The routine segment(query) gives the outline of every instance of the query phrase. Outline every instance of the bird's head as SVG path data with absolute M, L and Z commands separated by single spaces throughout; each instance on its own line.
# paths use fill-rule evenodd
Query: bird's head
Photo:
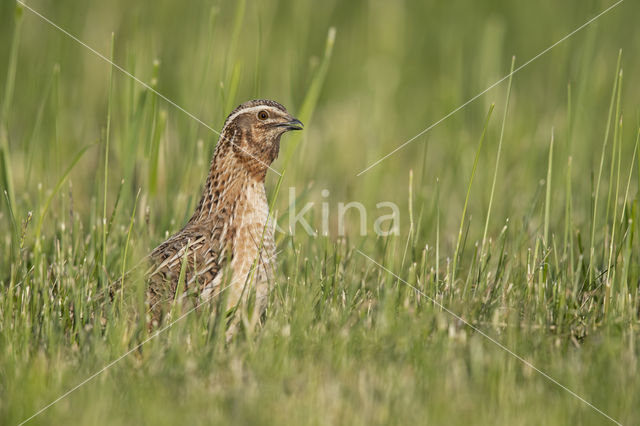
M 268 167 L 278 156 L 281 135 L 290 130 L 303 130 L 303 124 L 295 118 L 279 103 L 269 100 L 253 100 L 244 103 L 237 107 L 227 118 L 218 144 L 223 146 L 237 158 L 251 173 L 264 176 Z

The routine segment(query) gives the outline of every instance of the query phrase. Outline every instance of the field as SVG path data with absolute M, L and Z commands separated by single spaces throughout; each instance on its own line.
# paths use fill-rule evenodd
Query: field
M 639 141 L 640 135 L 640 3 L 629 0 L 511 1 L 232 1 L 26 1 L 26 6 L 3 0 L 0 4 L 0 415 L 0 424 L 346 424 L 480 424 L 493 425 L 638 424 L 640 420 L 640 269 Z M 169 320 L 150 333 L 144 316 L 145 255 L 184 224 L 197 203 L 223 120 L 237 104 L 256 97 L 278 100 L 305 123 L 305 131 L 283 136 L 281 153 L 267 179 L 267 192 L 279 225 L 276 281 L 263 319 L 240 312 L 243 328 L 227 342 L 216 299 L 193 310 L 190 304 L 173 303 Z M 291 219 L 309 202 L 304 218 L 316 234 L 311 235 Z M 124 276 L 124 285 L 113 300 L 105 296 L 111 284 Z M 385 218 L 392 205 L 398 208 L 395 233 Z M 348 202 L 360 203 L 366 219 L 355 208 L 340 212 Z

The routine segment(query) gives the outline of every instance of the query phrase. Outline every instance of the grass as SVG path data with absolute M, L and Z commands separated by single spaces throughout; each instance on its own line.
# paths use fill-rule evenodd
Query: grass
M 533 5 L 510 2 L 256 2 L 130 2 L 112 0 L 98 4 L 69 0 L 60 5 L 36 0 L 28 4 L 217 130 L 232 107 L 246 99 L 262 97 L 279 100 L 306 123 L 305 132 L 284 137 L 282 153 L 267 181 L 270 203 L 282 229 L 288 229 L 288 205 L 316 203 L 305 217 L 314 229 L 322 230 L 323 202 L 329 215 L 329 235 L 308 236 L 301 228 L 277 235 L 279 271 L 262 325 L 248 326 L 228 343 L 212 302 L 183 317 L 190 305 L 173 304 L 174 324 L 158 335 L 149 334 L 144 317 L 144 255 L 187 220 L 198 199 L 217 135 L 26 10 L 8 1 L 0 4 L 0 185 L 0 424 L 19 424 L 88 378 L 92 379 L 32 419 L 27 424 L 579 424 L 608 424 L 611 420 L 491 342 L 484 332 L 621 424 L 634 424 L 640 417 L 638 370 L 640 315 L 639 109 L 637 3 L 625 2 L 363 175 L 356 174 L 613 3 L 601 1 L 544 2 Z M 388 212 L 375 206 L 389 200 L 400 206 L 400 234 L 379 238 L 373 233 L 374 219 Z M 337 203 L 357 201 L 367 207 L 366 236 L 361 236 L 359 216 L 349 209 L 345 236 L 337 236 Z M 113 303 L 104 302 L 107 285 L 130 272 Z M 359 250 L 402 278 L 397 278 L 360 254 Z M 478 332 L 439 307 L 439 303 L 483 333 Z

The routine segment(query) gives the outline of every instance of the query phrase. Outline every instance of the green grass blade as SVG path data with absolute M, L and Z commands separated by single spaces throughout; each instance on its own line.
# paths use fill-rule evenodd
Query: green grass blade
M 297 114 L 297 118 L 303 122 L 305 126 L 309 126 L 323 86 L 329 67 L 335 42 L 336 32 L 335 28 L 330 28 L 328 32 L 323 59 L 313 78 L 301 107 Z M 302 139 L 303 135 L 300 131 L 292 135 L 287 142 L 284 157 L 283 168 L 286 168 Z
M 488 230 L 493 203 L 495 189 L 501 154 L 507 115 L 509 107 L 513 74 L 515 63 L 515 55 L 512 59 L 510 71 L 510 75 L 508 81 L 507 93 L 506 98 L 500 134 L 493 177 L 489 201 L 482 240 L 481 254 L 483 254 Z
M 553 157 L 554 139 L 554 129 L 552 128 L 548 159 L 548 164 L 546 181 L 545 185 L 546 189 L 545 201 L 544 218 L 544 226 L 543 239 L 546 249 L 550 245 L 548 237 L 549 228 L 550 212 L 551 195 L 552 181 Z
M 593 282 L 594 275 L 595 231 L 597 223 L 597 213 L 599 193 L 603 167 L 610 130 L 614 104 L 616 97 L 620 71 L 622 51 L 620 51 L 618 57 L 614 82 L 609 108 L 608 116 L 600 161 L 599 169 L 594 192 L 593 213 L 592 220 L 590 244 L 589 259 L 589 281 Z
M 13 99 L 18 58 L 18 49 L 20 40 L 22 21 L 23 9 L 21 5 L 17 3 L 15 11 L 15 19 L 13 35 L 10 51 L 9 61 L 2 106 L 0 113 L 0 184 L 2 189 L 7 192 L 6 202 L 9 211 L 15 212 L 15 198 L 12 171 L 12 162 L 10 157 L 10 153 L 8 128 L 9 112 Z
M 107 210 L 108 188 L 109 155 L 110 134 L 111 128 L 111 119 L 113 96 L 113 84 L 114 66 L 110 66 L 107 110 L 107 117 L 106 132 L 104 154 L 104 166 L 103 199 L 102 232 L 102 269 L 106 268 L 106 256 L 107 250 L 106 246 L 107 238 Z M 112 64 L 114 60 L 115 38 L 115 33 L 111 33 L 111 54 L 110 56 Z
M 467 188 L 463 210 L 460 223 L 456 245 L 453 258 L 453 264 L 451 272 L 451 278 L 450 283 L 453 287 L 455 284 L 455 278 L 459 255 L 460 246 L 462 238 L 464 225 L 466 217 L 466 213 L 471 190 L 483 142 L 485 138 L 491 116 L 494 109 L 495 105 L 491 103 L 485 122 L 481 136 L 478 143 L 471 174 Z
M 36 245 L 40 244 L 42 226 L 47 212 L 53 198 L 57 193 L 66 180 L 73 169 L 78 162 L 89 148 L 97 144 L 95 143 L 86 146 L 81 149 L 72 160 L 68 167 L 58 181 L 51 194 L 47 198 L 44 204 L 40 214 L 36 228 L 35 235 Z

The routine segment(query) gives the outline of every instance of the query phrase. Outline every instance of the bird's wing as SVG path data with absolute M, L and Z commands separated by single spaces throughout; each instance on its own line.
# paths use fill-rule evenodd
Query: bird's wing
M 227 226 L 223 220 L 212 220 L 203 222 L 190 223 L 182 230 L 154 249 L 151 255 L 152 266 L 148 272 L 151 303 L 156 303 L 160 301 L 174 297 L 183 265 L 185 277 L 183 290 L 186 292 L 197 291 L 214 282 L 227 262 L 230 251 L 226 242 L 229 238 Z

